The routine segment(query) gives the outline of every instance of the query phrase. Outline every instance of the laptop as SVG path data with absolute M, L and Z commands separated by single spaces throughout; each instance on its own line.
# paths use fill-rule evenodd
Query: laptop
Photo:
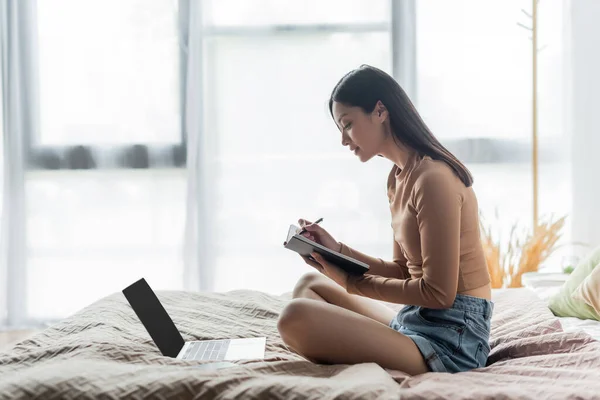
M 228 339 L 193 341 L 185 342 L 179 331 L 154 292 L 143 277 L 122 291 L 127 300 L 157 346 L 163 355 L 181 360 L 222 361 L 228 361 L 250 359 L 263 359 L 266 345 L 266 337 L 261 337 L 238 339 Z

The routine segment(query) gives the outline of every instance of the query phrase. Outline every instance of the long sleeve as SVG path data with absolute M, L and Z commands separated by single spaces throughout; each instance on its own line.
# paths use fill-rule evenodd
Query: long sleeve
M 453 304 L 457 291 L 460 255 L 461 213 L 464 185 L 449 169 L 431 168 L 423 172 L 415 182 L 411 193 L 409 209 L 414 212 L 418 232 L 414 232 L 420 236 L 422 267 L 422 276 L 415 279 L 402 279 L 369 275 L 358 277 L 348 277 L 347 292 L 389 302 L 421 306 L 432 308 L 448 308 Z
M 404 279 L 411 278 L 406 265 L 407 260 L 403 255 L 397 242 L 394 239 L 393 257 L 393 261 L 385 261 L 380 258 L 371 257 L 354 249 L 341 242 L 341 253 L 365 263 L 370 267 L 368 274 L 377 276 Z

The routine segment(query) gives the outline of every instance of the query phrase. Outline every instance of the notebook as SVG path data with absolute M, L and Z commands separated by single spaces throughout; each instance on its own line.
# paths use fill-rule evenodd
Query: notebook
M 298 234 L 302 229 L 294 224 L 290 225 L 284 247 L 297 253 L 304 256 L 309 257 L 312 252 L 315 252 L 319 254 L 326 260 L 339 267 L 350 274 L 355 275 L 362 275 L 369 271 L 369 267 L 367 264 L 323 246 L 303 236 Z

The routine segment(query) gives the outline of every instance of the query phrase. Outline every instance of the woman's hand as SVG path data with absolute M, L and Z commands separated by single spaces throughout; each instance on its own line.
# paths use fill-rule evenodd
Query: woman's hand
M 316 269 L 323 274 L 331 279 L 345 289 L 347 289 L 348 274 L 343 270 L 337 266 L 325 260 L 320 254 L 315 252 L 311 253 L 311 258 L 302 256 L 306 263 Z
M 315 242 L 336 252 L 340 252 L 341 248 L 341 243 L 337 242 L 327 231 L 318 224 L 314 224 L 301 218 L 298 222 L 301 228 L 303 228 L 307 231 L 301 235 Z

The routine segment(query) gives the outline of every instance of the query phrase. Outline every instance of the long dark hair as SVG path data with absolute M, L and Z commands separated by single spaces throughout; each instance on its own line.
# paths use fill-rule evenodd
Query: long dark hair
M 435 160 L 441 160 L 448 164 L 467 187 L 473 185 L 473 177 L 467 168 L 449 151 L 437 140 L 424 122 L 404 90 L 392 77 L 380 69 L 367 65 L 362 66 L 348 73 L 337 83 L 332 92 L 329 102 L 330 112 L 333 118 L 333 101 L 349 106 L 359 107 L 367 114 L 372 113 L 379 100 L 388 109 L 391 130 L 394 140 L 416 151 L 422 155 L 426 155 Z

